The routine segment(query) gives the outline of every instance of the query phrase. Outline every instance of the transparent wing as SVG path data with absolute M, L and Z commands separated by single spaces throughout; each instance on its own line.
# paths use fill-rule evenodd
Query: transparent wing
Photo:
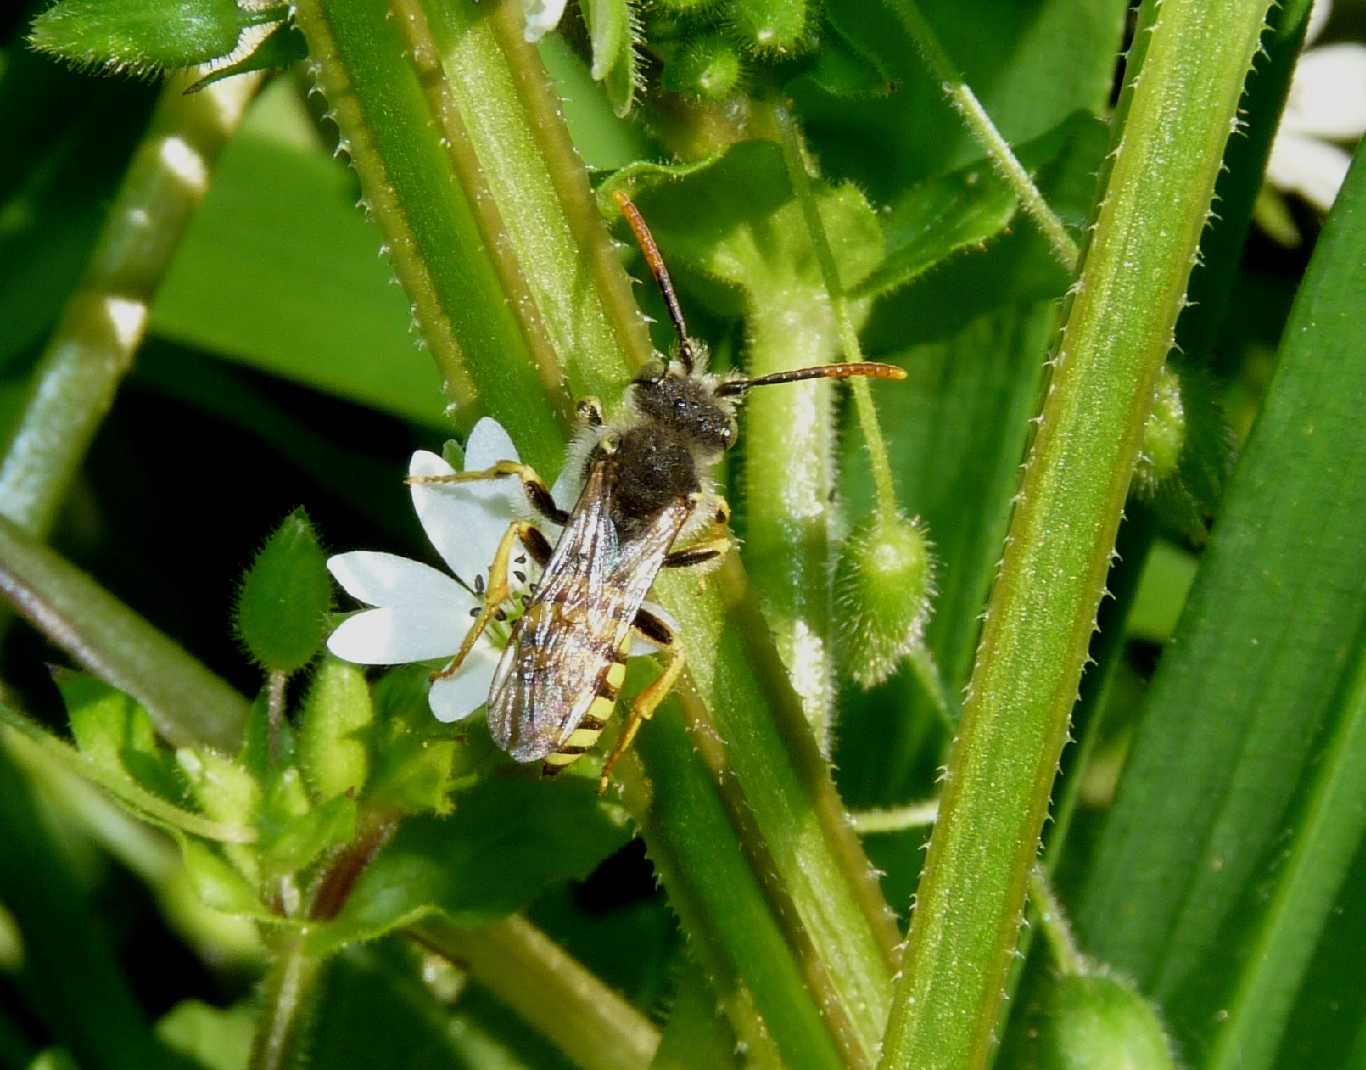
M 611 518 L 613 484 L 610 461 L 602 460 L 592 466 L 578 502 L 543 573 L 533 599 L 517 623 L 493 679 L 488 709 L 489 726 L 495 742 L 519 762 L 532 762 L 551 754 L 572 733 L 591 705 L 601 680 L 626 638 L 636 614 L 689 512 L 682 500 L 669 506 L 644 530 L 623 542 Z

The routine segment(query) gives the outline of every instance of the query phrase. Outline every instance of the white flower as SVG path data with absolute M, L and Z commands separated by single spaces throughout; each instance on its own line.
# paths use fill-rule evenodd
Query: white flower
M 1268 159 L 1267 176 L 1272 185 L 1284 191 L 1297 193 L 1326 213 L 1331 206 L 1349 168 L 1351 156 L 1339 143 L 1353 143 L 1366 134 L 1366 45 L 1341 43 L 1306 50 L 1301 56 L 1294 73 L 1282 119 Z M 1329 17 L 1331 0 L 1315 0 L 1306 37 L 1306 45 L 1316 39 Z
M 524 39 L 529 43 L 536 43 L 548 32 L 556 27 L 562 16 L 567 0 L 523 0 L 525 18 Z
M 380 551 L 355 551 L 331 556 L 326 565 L 345 592 L 370 607 L 347 618 L 328 638 L 328 650 L 338 658 L 362 665 L 394 665 L 451 658 L 459 648 L 482 603 L 481 595 L 500 540 L 513 521 L 532 513 L 519 479 L 505 477 L 468 483 L 411 485 L 411 497 L 425 534 L 454 576 L 422 563 Z M 486 629 L 456 673 L 436 679 L 429 692 L 429 706 L 440 721 L 463 720 L 486 703 L 493 674 L 510 630 L 504 623 Z M 493 419 L 479 420 L 466 443 L 464 471 L 485 470 L 501 460 L 518 461 L 517 452 L 505 430 Z M 412 456 L 409 475 L 451 474 L 454 470 L 438 455 L 421 450 Z M 514 588 L 513 613 L 520 611 L 520 597 L 538 577 L 539 570 L 530 560 L 514 567 L 526 578 L 508 577 Z M 575 479 L 564 473 L 552 489 L 552 495 L 562 507 L 572 500 Z M 642 640 L 630 650 L 632 656 L 654 652 L 656 648 Z M 553 543 L 556 532 L 546 532 Z

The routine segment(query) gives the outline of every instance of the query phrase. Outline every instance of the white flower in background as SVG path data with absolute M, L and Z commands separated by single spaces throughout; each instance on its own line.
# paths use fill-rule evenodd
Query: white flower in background
M 524 39 L 529 43 L 536 43 L 548 32 L 556 27 L 562 16 L 567 0 L 523 0 L 525 18 Z
M 512 522 L 533 515 L 519 479 L 503 478 L 455 484 L 414 484 L 409 488 L 423 531 L 454 576 L 419 562 L 380 551 L 354 551 L 331 556 L 326 565 L 345 592 L 370 607 L 347 618 L 328 638 L 328 650 L 338 658 L 361 665 L 391 665 L 449 659 L 456 653 L 482 603 L 482 595 L 499 542 Z M 464 719 L 486 703 L 493 674 L 511 628 L 505 623 L 494 623 L 483 633 L 456 674 L 433 681 L 428 702 L 437 719 L 447 723 Z M 466 444 L 464 471 L 485 470 L 499 461 L 520 459 L 506 431 L 492 418 L 478 421 Z M 510 575 L 513 617 L 520 612 L 520 598 L 538 578 L 539 569 L 530 560 L 513 566 L 526 580 Z M 438 455 L 420 450 L 410 459 L 410 476 L 449 474 L 454 470 Z M 551 490 L 561 507 L 572 503 L 575 479 L 565 472 Z M 654 646 L 638 640 L 629 655 L 655 653 Z M 552 543 L 558 532 L 545 521 Z M 655 606 L 650 611 L 672 620 Z
M 1267 176 L 1271 184 L 1286 192 L 1295 192 L 1326 213 L 1330 208 L 1345 178 L 1352 157 L 1340 143 L 1354 143 L 1366 133 L 1366 46 L 1353 43 L 1336 43 L 1306 50 L 1299 59 L 1292 80 L 1283 116 L 1268 159 Z M 1318 37 L 1331 12 L 1331 0 L 1315 0 L 1306 35 L 1306 46 Z

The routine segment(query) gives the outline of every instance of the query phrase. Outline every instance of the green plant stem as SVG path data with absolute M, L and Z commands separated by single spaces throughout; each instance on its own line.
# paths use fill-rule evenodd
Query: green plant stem
M 889 0 L 891 7 L 919 49 L 933 76 L 939 83 L 950 104 L 962 119 L 969 133 L 979 144 L 999 176 L 1014 190 L 1021 206 L 1043 235 L 1058 262 L 1069 271 L 1077 270 L 1081 252 L 1059 217 L 1052 210 L 948 54 L 915 0 Z
M 771 112 L 780 135 L 787 172 L 803 214 L 821 272 L 839 344 L 846 361 L 863 361 L 862 351 L 850 312 L 849 303 L 812 188 L 809 167 L 800 129 L 792 115 L 785 107 L 775 106 Z M 879 508 L 883 516 L 889 518 L 898 514 L 892 471 L 869 383 L 863 377 L 849 380 L 854 398 L 858 420 L 867 450 Z
M 1068 920 L 1056 896 L 1046 873 L 1041 865 L 1036 864 L 1032 869 L 1029 882 L 1029 895 L 1034 912 L 1046 938 L 1057 968 L 1063 975 L 1083 975 L 1089 972 L 1089 964 L 1077 945 Z
M 248 1066 L 250 1070 L 283 1070 L 305 1064 L 310 1021 L 327 960 L 308 952 L 306 940 L 294 933 L 283 938 L 281 947 L 277 948 L 273 966 L 262 984 L 260 1012 Z
M 1228 137 L 1268 4 L 1221 0 L 1167 2 L 1160 6 L 1129 101 L 1087 260 L 1076 288 L 985 623 L 960 732 L 950 758 L 943 800 L 921 880 L 882 1064 L 890 1069 L 985 1066 L 993 1048 L 996 1017 L 1039 836 L 1154 384 L 1169 347 Z
M 428 919 L 410 932 L 420 943 L 470 971 L 471 975 L 548 1038 L 583 1070 L 644 1070 L 650 1065 L 659 1043 L 659 1032 L 649 1020 L 526 919 L 516 915 L 482 928 L 462 928 L 442 919 Z
M 850 817 L 854 829 L 862 835 L 905 831 L 909 829 L 932 826 L 937 818 L 939 803 L 937 797 L 903 806 L 851 812 Z
M 146 708 L 158 732 L 176 747 L 204 741 L 229 753 L 239 746 L 248 705 L 238 693 L 139 615 L 54 552 L 39 543 L 12 522 L 0 516 L 0 593 L 42 633 L 105 682 L 135 697 Z
M 404 6 L 361 0 L 300 0 L 296 17 L 376 218 L 383 228 L 426 335 L 450 334 L 451 347 L 431 345 L 442 368 L 458 360 L 466 378 L 446 377 L 457 395 L 466 381 L 480 386 L 479 403 L 508 427 L 524 457 L 550 476 L 561 461 L 568 399 L 559 383 L 552 391 L 523 337 L 533 313 L 552 344 L 569 391 L 600 396 L 611 407 L 651 348 L 623 271 L 594 207 L 582 165 L 572 153 L 537 54 L 520 37 L 521 8 L 510 2 L 422 4 L 424 19 L 398 28 Z M 717 894 L 678 894 L 698 907 L 684 919 L 743 982 L 790 1065 L 829 1066 L 833 1037 L 856 1066 L 872 1062 L 889 1003 L 895 926 L 848 821 L 742 570 L 729 560 L 712 583 L 681 575 L 661 577 L 656 593 L 680 621 L 688 654 L 688 681 L 641 735 L 658 737 L 663 747 L 642 746 L 648 770 L 639 806 L 653 806 L 649 781 L 673 781 L 679 773 L 707 799 L 705 835 L 692 836 L 693 812 L 669 809 L 666 818 L 636 811 L 667 884 L 691 880 Z M 465 188 L 495 197 L 502 226 L 492 237 L 508 245 L 535 309 L 505 299 Z M 749 943 L 727 916 L 734 904 L 723 895 L 734 862 L 745 867 L 765 933 L 781 933 L 782 942 Z M 454 104 L 469 142 L 458 166 L 442 143 L 440 108 Z M 705 761 L 660 726 L 682 710 L 696 750 L 714 756 Z M 510 331 L 489 332 L 506 313 Z M 449 80 L 447 88 L 424 85 L 421 78 Z M 440 69 L 430 66 L 425 50 L 441 57 Z
M 242 118 L 262 76 L 247 74 L 218 82 L 188 96 L 184 77 L 172 79 L 163 91 L 148 132 L 136 150 L 81 282 L 66 306 L 34 373 L 30 394 L 0 464 L 0 513 L 33 535 L 45 538 L 93 439 L 144 336 L 150 304 L 188 224 L 206 192 L 213 163 Z

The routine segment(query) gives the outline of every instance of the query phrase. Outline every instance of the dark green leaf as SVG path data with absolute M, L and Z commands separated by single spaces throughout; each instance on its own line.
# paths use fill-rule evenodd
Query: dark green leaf
M 368 685 L 363 671 L 357 666 L 328 657 L 318 667 L 303 706 L 298 733 L 297 756 L 307 785 L 316 799 L 325 800 L 347 793 L 357 794 L 364 787 L 369 767 L 368 736 L 374 712 Z
M 486 765 L 497 753 L 486 731 L 473 730 L 453 739 L 450 727 L 436 721 L 429 708 L 430 671 L 422 666 L 409 666 L 388 671 L 375 686 L 374 699 L 377 715 L 372 774 L 367 788 L 366 803 L 380 810 L 391 809 L 410 814 L 423 812 L 448 813 L 451 807 L 450 793 L 457 778 L 471 773 Z
M 164 70 L 205 63 L 227 55 L 236 48 L 241 31 L 260 20 L 231 0 L 60 0 L 34 21 L 29 40 L 33 47 L 83 67 L 103 67 L 114 72 L 145 76 Z
M 321 648 L 329 625 L 328 614 L 331 605 L 332 585 L 326 569 L 325 556 L 306 513 L 301 508 L 289 515 L 267 541 L 246 574 L 238 596 L 235 619 L 238 633 L 253 659 L 267 671 L 289 673 L 305 666 Z
M 129 696 L 84 673 L 59 670 L 53 674 L 66 706 L 73 736 L 81 751 L 106 770 L 123 774 L 155 795 L 175 802 L 184 794 L 171 754 L 158 744 L 151 720 L 145 709 Z
M 1366 557 L 1366 488 L 1356 462 L 1366 448 L 1366 429 L 1359 412 L 1366 385 L 1357 265 L 1366 233 L 1366 169 L 1359 154 L 1298 296 L 1263 412 L 1232 479 L 1180 624 L 1153 681 L 1148 707 L 1085 889 L 1076 921 L 1086 947 L 1129 975 L 1162 1005 L 1188 1061 L 1220 1070 L 1300 1064 L 1307 1042 L 1332 1063 L 1354 1044 L 1363 1006 L 1358 964 L 1349 965 L 1334 947 L 1361 927 L 1366 852 L 1366 683 L 1363 679 L 1366 604 L 1360 565 Z
M 408 820 L 362 876 L 334 925 L 318 937 L 328 945 L 377 935 L 432 911 L 441 911 L 458 924 L 477 925 L 518 910 L 553 882 L 586 875 L 600 860 L 630 838 L 625 819 L 600 803 L 588 778 L 572 777 L 550 786 L 532 777 L 489 779 L 459 797 L 455 812 L 450 818 L 418 817 Z

